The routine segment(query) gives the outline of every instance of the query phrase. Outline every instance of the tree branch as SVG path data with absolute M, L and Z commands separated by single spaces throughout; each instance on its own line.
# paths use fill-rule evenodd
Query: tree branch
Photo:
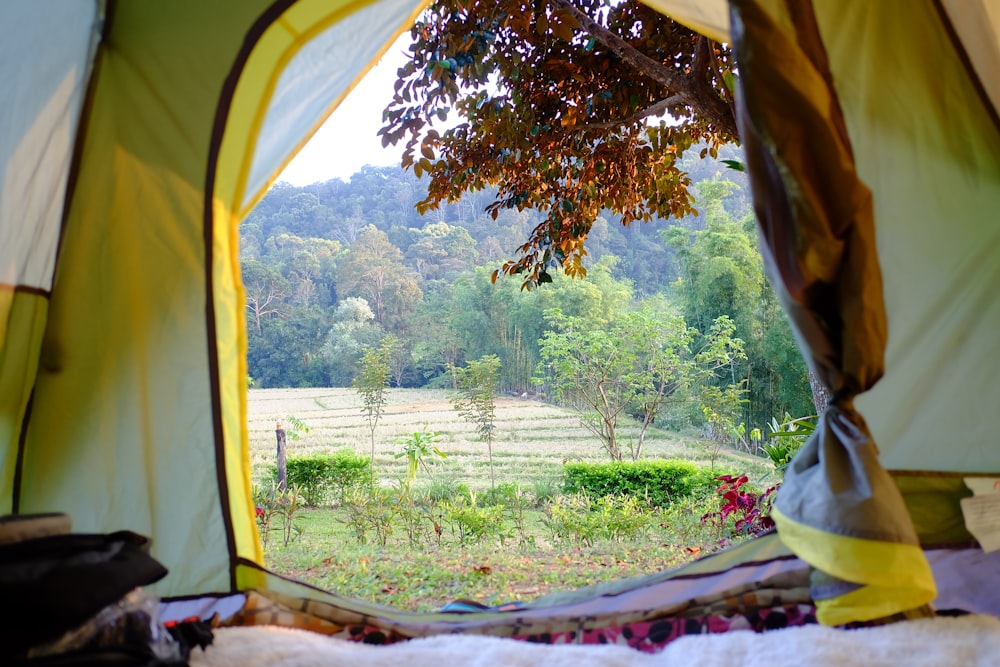
M 721 99 L 704 74 L 708 67 L 712 46 L 706 37 L 700 36 L 691 74 L 681 74 L 642 53 L 579 9 L 569 0 L 548 0 L 553 7 L 565 11 L 575 19 L 581 28 L 617 56 L 643 74 L 664 86 L 672 93 L 668 99 L 675 98 L 677 103 L 691 106 L 708 119 L 719 131 L 732 137 L 738 137 L 738 132 L 732 107 L 725 100 Z
M 683 75 L 676 73 L 661 63 L 648 57 L 639 51 L 576 7 L 570 0 L 549 0 L 553 7 L 566 11 L 577 21 L 580 26 L 599 42 L 623 60 L 647 76 L 653 79 L 669 89 L 684 94 L 688 82 L 683 81 Z
M 671 106 L 684 102 L 682 95 L 674 95 L 665 99 L 659 101 L 639 111 L 625 119 L 596 123 L 590 123 L 579 125 L 574 127 L 574 131 L 581 132 L 596 130 L 602 131 L 632 124 L 651 116 L 659 115 L 665 112 Z

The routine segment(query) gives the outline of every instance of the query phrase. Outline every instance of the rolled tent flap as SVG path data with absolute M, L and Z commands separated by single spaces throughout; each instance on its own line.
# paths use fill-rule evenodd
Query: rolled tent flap
M 794 460 L 778 493 L 774 515 L 784 543 L 823 574 L 813 578 L 819 621 L 833 625 L 881 618 L 928 604 L 936 595 L 934 581 L 899 491 L 878 460 L 878 451 L 863 418 L 853 407 L 854 398 L 874 385 L 883 374 L 887 325 L 876 245 L 872 196 L 857 174 L 852 149 L 811 3 L 779 0 L 733 0 L 731 26 L 741 80 L 739 118 L 767 268 L 810 367 L 834 398 L 813 435 Z

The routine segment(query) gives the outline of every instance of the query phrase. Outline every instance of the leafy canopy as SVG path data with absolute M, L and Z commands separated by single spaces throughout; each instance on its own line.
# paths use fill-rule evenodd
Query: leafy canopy
M 416 205 L 421 213 L 489 185 L 499 188 L 497 199 L 486 208 L 495 218 L 502 209 L 535 209 L 548 214 L 511 259 L 493 274 L 522 274 L 526 288 L 551 281 L 549 270 L 561 266 L 568 275 L 583 275 L 584 240 L 602 208 L 616 212 L 625 226 L 657 215 L 681 217 L 694 212 L 687 174 L 680 169 L 677 159 L 690 147 L 701 142 L 714 155 L 719 144 L 737 139 L 731 91 L 733 67 L 729 51 L 635 1 L 571 0 L 436 0 L 413 25 L 410 60 L 399 70 L 393 98 L 383 113 L 383 146 L 407 140 L 402 165 L 430 178 L 428 196 Z M 441 133 L 432 125 L 453 113 L 459 122 Z
M 623 452 L 618 436 L 619 421 L 633 409 L 639 410 L 641 421 L 638 445 L 629 445 L 632 461 L 640 457 L 645 434 L 650 424 L 677 392 L 696 394 L 724 368 L 743 357 L 743 340 L 733 337 L 734 327 L 731 320 L 723 316 L 715 321 L 701 349 L 693 352 L 690 348 L 698 333 L 676 315 L 658 314 L 648 309 L 628 313 L 605 328 L 591 328 L 580 318 L 565 316 L 558 308 L 545 313 L 555 329 L 546 332 L 541 341 L 541 361 L 538 367 L 539 383 L 549 387 L 555 399 L 577 412 L 582 424 L 600 439 L 603 448 L 613 461 L 623 461 Z

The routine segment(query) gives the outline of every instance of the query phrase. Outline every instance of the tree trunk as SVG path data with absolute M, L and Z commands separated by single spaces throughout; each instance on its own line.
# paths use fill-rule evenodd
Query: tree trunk
M 808 374 L 809 383 L 811 388 L 817 416 L 821 416 L 829 404 L 832 397 L 826 388 L 814 373 L 810 370 Z
M 286 432 L 282 427 L 280 422 L 276 425 L 277 459 L 277 465 L 278 489 L 283 491 L 287 489 L 286 441 Z

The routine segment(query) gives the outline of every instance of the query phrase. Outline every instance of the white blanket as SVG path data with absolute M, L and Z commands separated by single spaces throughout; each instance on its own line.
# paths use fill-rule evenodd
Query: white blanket
M 1000 664 L 1000 620 L 989 615 L 917 620 L 872 628 L 846 631 L 817 626 L 798 627 L 758 634 L 747 631 L 683 637 L 668 645 L 663 652 L 651 656 L 623 646 L 541 645 L 506 639 L 468 635 L 440 635 L 383 647 L 358 644 L 303 631 L 273 627 L 216 629 L 214 644 L 203 652 L 196 648 L 189 659 L 192 667 L 330 667 L 345 665 L 364 667 L 514 667 L 543 665 L 547 667 L 667 667 L 721 665 L 748 667 L 898 667 L 994 667 Z

